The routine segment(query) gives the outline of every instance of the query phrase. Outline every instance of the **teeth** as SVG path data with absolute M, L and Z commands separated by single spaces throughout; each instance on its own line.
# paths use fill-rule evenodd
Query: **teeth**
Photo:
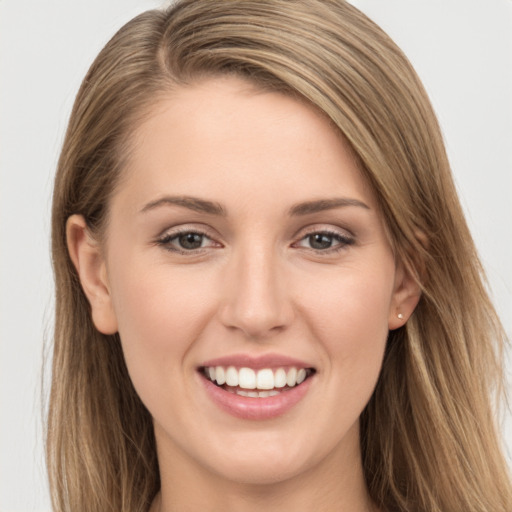
M 288 386 L 292 387 L 293 386 L 296 384 L 297 370 L 297 369 L 293 367 L 288 371 L 286 381 Z
M 287 375 L 284 369 L 280 368 L 275 372 L 274 377 L 274 387 L 277 388 L 281 388 L 287 385 Z
M 241 388 L 248 389 L 254 389 L 259 386 L 256 385 L 256 381 L 257 379 L 254 370 L 247 368 L 241 368 L 238 374 L 238 380 L 239 380 L 238 384 Z
M 287 371 L 283 368 L 279 368 L 275 370 L 269 368 L 261 369 L 256 371 L 250 368 L 245 367 L 238 369 L 233 366 L 225 368 L 221 366 L 214 367 L 206 367 L 204 373 L 212 382 L 216 382 L 220 386 L 224 384 L 230 387 L 238 387 L 243 389 L 235 391 L 242 396 L 257 396 L 261 397 L 274 396 L 280 392 L 275 390 L 286 386 L 293 387 L 302 383 L 307 377 L 310 372 L 304 368 L 290 367 Z M 258 390 L 260 391 L 248 392 L 242 390 Z M 267 394 L 260 394 L 265 391 Z
M 218 367 L 215 368 L 215 379 L 218 385 L 223 385 L 225 382 L 225 372 L 223 367 L 218 366 Z
M 280 394 L 280 391 L 275 390 L 265 391 L 253 392 L 255 391 L 247 391 L 242 389 L 238 389 L 234 391 L 229 391 L 231 392 L 241 396 L 248 397 L 259 397 L 259 398 L 275 396 Z
M 239 385 L 239 377 L 238 372 L 235 368 L 231 366 L 226 370 L 225 379 L 226 384 L 229 386 L 235 387 Z
M 257 376 L 257 389 L 270 390 L 274 388 L 274 372 L 270 369 L 263 369 L 258 371 Z

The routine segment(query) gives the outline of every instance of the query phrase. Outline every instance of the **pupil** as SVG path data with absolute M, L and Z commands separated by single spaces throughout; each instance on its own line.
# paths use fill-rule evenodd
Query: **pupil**
M 310 235 L 309 239 L 311 247 L 315 249 L 324 249 L 332 247 L 332 236 L 324 234 L 318 233 L 319 234 Z
M 187 233 L 179 236 L 179 242 L 182 247 L 186 249 L 196 249 L 201 247 L 202 243 L 202 235 L 195 233 Z

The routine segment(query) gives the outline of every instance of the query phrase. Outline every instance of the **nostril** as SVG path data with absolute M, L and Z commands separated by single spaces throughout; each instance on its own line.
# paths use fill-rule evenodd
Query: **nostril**
M 282 273 L 278 274 L 278 263 L 275 259 L 271 248 L 262 248 L 251 252 L 250 256 L 240 257 L 238 261 L 234 261 L 234 269 L 232 275 L 228 277 L 229 283 L 225 283 L 226 294 L 218 310 L 218 314 L 222 324 L 231 330 L 237 329 L 243 332 L 247 338 L 254 340 L 262 339 L 283 331 L 291 322 L 293 318 L 293 311 L 286 287 L 281 283 Z

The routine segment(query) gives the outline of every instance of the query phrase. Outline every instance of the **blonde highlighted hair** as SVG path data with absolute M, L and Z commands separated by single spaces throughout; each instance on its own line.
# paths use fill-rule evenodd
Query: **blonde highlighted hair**
M 109 198 L 114 194 L 130 150 L 130 134 L 157 99 L 206 76 L 228 74 L 245 77 L 259 87 L 301 98 L 325 114 L 350 143 L 379 201 L 397 257 L 421 283 L 423 296 L 407 325 L 390 333 L 383 368 L 375 391 L 361 418 L 361 445 L 364 472 L 370 496 L 381 511 L 450 512 L 511 512 L 512 492 L 509 474 L 501 450 L 492 397 L 502 389 L 503 376 L 501 362 L 505 336 L 483 284 L 483 273 L 456 194 L 438 123 L 423 87 L 405 56 L 381 29 L 344 0 L 182 0 L 167 9 L 144 12 L 124 26 L 103 49 L 91 67 L 77 95 L 58 166 L 53 198 L 52 245 L 56 290 L 56 321 L 47 438 L 47 460 L 54 511 L 59 512 L 147 512 L 160 484 L 151 416 L 138 398 L 128 375 L 118 337 L 101 335 L 92 324 L 89 306 L 67 252 L 65 224 L 71 214 L 82 213 L 90 229 L 100 236 L 108 219 Z

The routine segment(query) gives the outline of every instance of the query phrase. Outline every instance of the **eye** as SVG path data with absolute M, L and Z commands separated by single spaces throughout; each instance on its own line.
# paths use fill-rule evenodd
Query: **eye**
M 184 249 L 188 250 L 192 250 L 197 249 L 202 247 L 205 240 L 205 236 L 203 234 L 190 232 L 191 233 L 187 233 L 178 235 L 175 239 L 179 246 Z
M 221 245 L 214 241 L 205 233 L 198 231 L 189 230 L 185 231 L 182 231 L 164 234 L 164 236 L 157 240 L 157 244 L 164 247 L 167 250 L 182 253 L 188 253 L 211 247 L 218 247 Z
M 319 252 L 331 252 L 343 249 L 343 248 L 354 243 L 354 239 L 352 238 L 337 232 L 325 231 L 319 231 L 310 233 L 294 244 L 297 247 L 301 247 L 313 250 Z

